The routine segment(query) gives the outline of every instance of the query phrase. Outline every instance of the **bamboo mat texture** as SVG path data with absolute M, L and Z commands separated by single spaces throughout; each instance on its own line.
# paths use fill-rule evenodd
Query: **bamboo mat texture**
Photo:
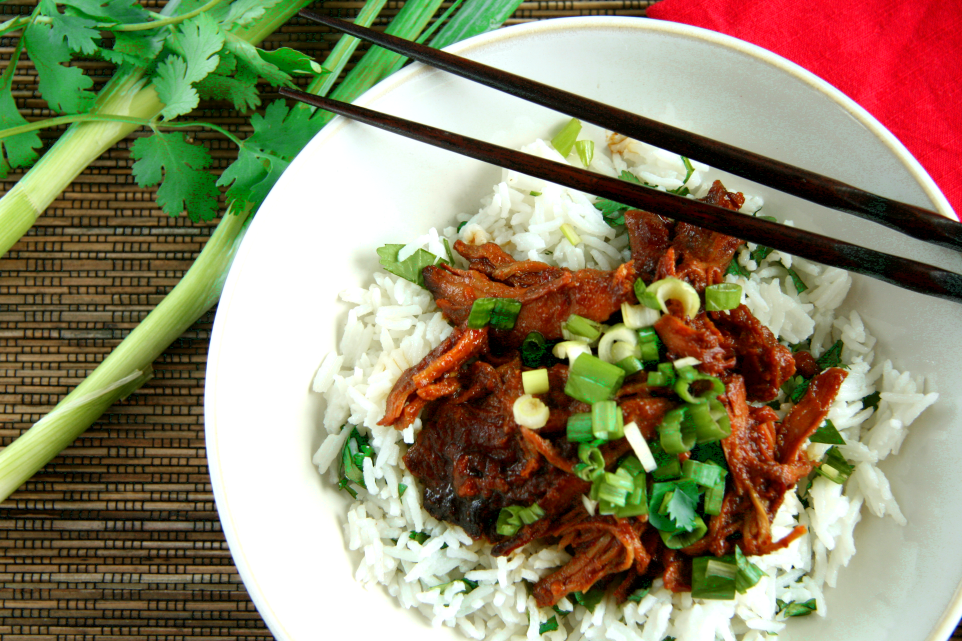
M 0 639 L 7 641 L 109 639 L 170 641 L 194 639 L 243 639 L 271 637 L 238 576 L 218 520 L 205 458 L 203 404 L 205 367 L 214 310 L 193 326 L 154 363 L 155 378 L 128 399 L 112 407 L 102 419 L 0 507 Z M 201 249 L 215 225 L 166 216 L 155 204 L 155 191 L 138 188 L 131 175 L 130 138 L 108 151 L 79 177 L 0 262 L 0 444 L 7 445 L 48 411 L 110 352 L 177 283 Z M 561 2 L 524 2 L 507 24 L 562 16 L 591 15 L 643 16 L 650 2 L 639 0 L 580 0 Z M 322 60 L 337 38 L 295 18 L 264 42 L 265 49 L 289 45 Z M 20 61 L 13 87 L 22 114 L 30 120 L 49 115 L 36 91 L 36 74 L 30 61 Z M 247 119 L 219 104 L 202 104 L 195 116 L 245 137 L 251 132 Z M 209 147 L 218 167 L 226 167 L 237 152 L 221 135 L 198 131 L 195 137 Z M 355 0 L 319 3 L 314 7 L 352 18 L 364 3 Z M 11 1 L 0 6 L 1 19 L 30 12 L 36 3 Z M 83 66 L 103 83 L 111 70 L 107 64 L 92 61 Z M 0 38 L 0 67 L 8 61 L 16 41 Z M 403 3 L 390 2 L 376 25 L 383 26 Z M 3 194 L 12 187 L 19 173 L 0 184 Z M 55 130 L 42 132 L 47 145 L 58 135 Z M 265 104 L 276 96 L 263 95 Z

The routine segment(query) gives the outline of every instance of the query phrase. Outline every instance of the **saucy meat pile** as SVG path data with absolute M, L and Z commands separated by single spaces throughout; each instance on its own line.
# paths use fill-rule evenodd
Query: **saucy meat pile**
M 819 372 L 810 359 L 800 358 L 812 378 L 806 393 L 783 420 L 767 405 L 796 371 L 796 358 L 742 305 L 726 311 L 698 313 L 690 318 L 678 302 L 669 299 L 666 312 L 653 324 L 668 362 L 691 357 L 698 372 L 724 382 L 724 393 L 715 397 L 729 420 L 731 433 L 719 442 L 728 474 L 719 513 L 705 517 L 706 533 L 685 547 L 670 548 L 647 515 L 624 517 L 589 512 L 591 483 L 578 474 L 580 444 L 569 441 L 565 430 L 570 416 L 590 412 L 591 406 L 564 393 L 570 366 L 563 361 L 547 367 L 548 391 L 537 396 L 549 410 L 547 423 L 538 430 L 518 425 L 511 408 L 523 393 L 520 345 L 534 331 L 550 342 L 562 339 L 562 325 L 573 314 L 602 323 L 620 322 L 622 303 L 638 304 L 633 284 L 673 277 L 686 282 L 699 292 L 719 282 L 742 241 L 642 211 L 630 211 L 624 216 L 631 243 L 631 260 L 612 271 L 586 269 L 576 272 L 531 261 L 516 261 L 495 244 L 472 246 L 459 241 L 454 249 L 470 263 L 465 271 L 445 264 L 423 270 L 424 282 L 455 329 L 448 339 L 400 377 L 389 397 L 383 423 L 403 430 L 420 415 L 423 427 L 403 461 L 423 485 L 423 505 L 436 518 L 461 526 L 471 537 L 492 541 L 496 555 L 506 555 L 534 540 L 556 543 L 573 555 L 571 561 L 536 584 L 534 593 L 539 606 L 551 606 L 570 593 L 605 584 L 622 600 L 657 576 L 673 591 L 690 590 L 693 557 L 731 555 L 737 546 L 744 555 L 762 555 L 784 547 L 804 532 L 802 526 L 781 540 L 773 540 L 770 523 L 788 491 L 815 467 L 803 450 L 809 436 L 821 425 L 846 373 L 833 367 Z M 659 428 L 667 414 L 684 403 L 670 386 L 649 384 L 652 367 L 627 375 L 614 397 L 625 424 L 634 423 L 653 450 L 658 450 Z M 484 298 L 512 298 L 522 304 L 512 329 L 469 328 L 467 322 L 474 301 Z M 499 534 L 496 524 L 503 508 L 536 504 L 544 515 L 509 535 Z M 607 471 L 612 471 L 633 449 L 625 437 L 598 444 Z M 745 200 L 716 181 L 705 201 L 736 211 Z M 690 454 L 681 453 L 676 459 L 683 464 Z

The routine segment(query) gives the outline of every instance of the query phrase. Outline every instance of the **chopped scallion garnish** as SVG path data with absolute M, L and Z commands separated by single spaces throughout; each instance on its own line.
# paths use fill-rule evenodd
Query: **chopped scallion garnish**
M 542 394 L 548 392 L 550 388 L 549 382 L 548 369 L 541 368 L 522 372 L 522 381 L 524 393 L 528 395 Z
M 710 285 L 705 288 L 705 304 L 707 311 L 721 311 L 733 309 L 739 306 L 741 302 L 742 292 L 742 286 L 735 283 L 718 283 L 720 284 Z
M 854 466 L 848 463 L 837 447 L 833 446 L 826 452 L 821 464 L 814 470 L 819 474 L 838 484 L 844 484 L 851 475 L 854 470 Z
M 520 530 L 523 525 L 529 525 L 535 522 L 545 515 L 545 513 L 536 502 L 530 506 L 526 507 L 522 506 L 509 506 L 501 509 L 497 521 L 496 530 L 499 535 L 506 536 L 513 536 Z
M 562 157 L 566 158 L 570 153 L 575 144 L 582 127 L 581 122 L 573 117 L 551 141 L 552 146 L 557 150 Z
M 571 314 L 562 325 L 562 334 L 569 340 L 585 340 L 591 343 L 597 340 L 601 337 L 601 323 L 596 322 L 576 314 Z
M 688 407 L 682 406 L 666 413 L 658 427 L 660 445 L 665 452 L 671 454 L 680 454 L 689 451 L 696 441 L 695 432 L 689 421 L 685 421 Z
M 486 325 L 499 329 L 509 330 L 513 328 L 522 306 L 521 302 L 512 298 L 482 298 L 474 300 L 467 322 L 467 327 L 478 330 Z
M 591 404 L 612 398 L 614 394 L 621 386 L 625 376 L 625 371 L 618 366 L 605 362 L 589 353 L 579 355 L 570 368 L 565 388 L 565 394 L 583 402 Z
M 672 276 L 651 283 L 647 287 L 639 302 L 654 309 L 659 309 L 663 312 L 668 313 L 666 302 L 671 299 L 677 300 L 682 303 L 685 315 L 692 317 L 696 316 L 700 308 L 700 301 L 697 291 L 688 283 Z
M 547 343 L 543 335 L 538 332 L 530 332 L 525 338 L 521 345 L 520 350 L 522 362 L 525 366 L 534 368 L 545 364 L 544 359 L 549 350 Z
M 570 224 L 564 222 L 559 229 L 572 246 L 576 246 L 582 242 L 581 238 Z
M 603 400 L 593 404 L 591 413 L 592 419 L 592 431 L 595 438 L 607 441 L 620 439 L 624 436 L 623 423 L 623 412 L 614 400 Z
M 572 442 L 584 443 L 588 443 L 594 440 L 592 429 L 592 417 L 591 413 L 577 413 L 569 416 L 567 423 L 567 439 Z
M 582 163 L 586 168 L 589 167 L 593 159 L 593 157 L 595 146 L 594 142 L 590 140 L 579 140 L 575 142 L 575 149 Z
M 517 424 L 530 429 L 539 429 L 545 426 L 550 416 L 550 410 L 541 400 L 528 394 L 524 394 L 515 401 L 512 408 L 514 420 Z

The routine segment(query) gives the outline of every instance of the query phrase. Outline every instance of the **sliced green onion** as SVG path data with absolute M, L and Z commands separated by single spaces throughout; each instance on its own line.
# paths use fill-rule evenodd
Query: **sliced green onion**
M 642 303 L 642 300 L 647 290 L 647 286 L 641 278 L 638 278 L 634 281 L 633 286 L 634 292 L 639 303 Z
M 569 396 L 586 403 L 593 404 L 599 401 L 610 399 L 623 383 L 625 371 L 617 366 L 606 362 L 588 353 L 579 355 L 570 368 L 564 392 Z
M 632 421 L 625 425 L 623 429 L 625 436 L 645 472 L 653 472 L 658 466 L 652 453 L 637 424 Z
M 742 289 L 741 285 L 734 283 L 719 283 L 721 284 L 710 285 L 705 288 L 705 305 L 707 311 L 720 311 L 733 309 L 739 306 L 741 302 L 742 293 Z
M 607 441 L 620 439 L 624 436 L 623 423 L 623 412 L 614 400 L 603 400 L 593 404 L 591 413 L 592 421 L 592 431 L 595 438 Z
M 631 375 L 644 369 L 644 364 L 637 358 L 630 356 L 617 361 L 616 365 L 625 371 L 626 375 Z
M 489 324 L 496 329 L 512 329 L 522 306 L 520 301 L 510 298 L 481 298 L 474 301 L 467 322 L 468 328 L 479 329 Z
M 681 474 L 681 464 L 677 457 L 672 457 L 672 459 L 664 462 L 651 473 L 653 477 L 659 480 L 666 480 L 679 478 Z
M 826 419 L 825 423 L 816 430 L 809 438 L 810 442 L 835 445 L 845 445 L 844 439 L 835 427 L 831 420 Z
M 601 337 L 598 344 L 598 357 L 604 361 L 609 363 L 613 363 L 629 355 L 638 357 L 634 352 L 634 348 L 639 344 L 639 338 L 637 332 L 629 328 L 623 324 L 617 324 L 607 329 Z M 622 349 L 628 348 L 630 352 L 621 356 L 621 358 L 614 358 L 613 352 L 615 344 L 622 344 L 627 347 L 619 348 Z
M 669 386 L 674 385 L 676 378 L 675 368 L 669 363 L 659 363 L 657 370 L 659 371 L 649 373 L 646 382 L 647 386 L 656 387 Z
M 515 422 L 520 425 L 532 429 L 539 429 L 545 426 L 550 416 L 549 408 L 539 399 L 530 395 L 526 394 L 519 397 L 513 404 L 513 414 Z
M 819 474 L 838 484 L 844 484 L 851 475 L 854 470 L 854 466 L 848 463 L 837 447 L 833 446 L 825 454 L 822 464 L 814 469 Z
M 735 550 L 735 558 L 738 571 L 736 575 L 735 583 L 736 591 L 743 595 L 750 588 L 755 586 L 765 574 L 760 568 L 750 561 L 744 555 L 740 548 L 736 545 Z
M 551 141 L 552 146 L 565 158 L 569 155 L 574 146 L 582 127 L 581 122 L 573 117 Z
M 582 163 L 586 168 L 589 167 L 592 161 L 595 147 L 594 141 L 588 140 L 577 140 L 574 145 L 577 153 Z
M 625 507 L 629 495 L 635 491 L 634 479 L 625 471 L 620 469 L 615 473 L 606 472 L 595 477 L 593 492 L 597 497 L 602 508 L 602 514 L 613 513 L 613 507 Z
M 715 398 L 708 398 L 700 402 L 688 404 L 689 417 L 694 427 L 697 443 L 705 443 L 718 441 L 731 435 L 730 421 L 725 406 Z
M 583 480 L 590 481 L 604 473 L 605 467 L 605 463 L 603 453 L 598 448 L 586 443 L 579 444 L 578 453 L 581 463 L 575 467 L 575 472 L 577 476 Z M 597 496 L 595 496 L 594 488 L 592 488 L 591 500 L 597 500 Z
M 637 329 L 652 326 L 660 317 L 662 312 L 647 307 L 643 305 L 633 305 L 624 301 L 621 306 L 622 317 L 626 326 L 633 329 Z
M 543 368 L 522 372 L 522 382 L 525 395 L 542 394 L 548 392 L 550 388 L 549 381 L 548 370 Z
M 664 544 L 670 549 L 680 549 L 691 545 L 701 539 L 707 532 L 707 526 L 702 518 L 696 516 L 694 529 L 689 532 L 683 530 L 671 533 L 663 531 L 659 531 Z
M 542 192 L 535 191 L 531 191 L 530 190 L 529 195 L 533 197 L 537 197 L 542 195 Z
M 541 365 L 548 348 L 545 338 L 540 332 L 530 332 L 525 338 L 521 345 L 520 350 L 523 364 L 528 367 L 537 367 Z
M 706 515 L 720 515 L 723 504 L 725 491 L 725 480 L 723 475 L 716 485 L 707 488 L 704 497 L 704 511 Z
M 683 305 L 685 316 L 694 317 L 700 309 L 700 300 L 697 292 L 689 283 L 673 277 L 669 277 L 656 281 L 648 285 L 643 295 L 639 300 L 643 304 L 667 313 L 666 301 L 672 299 L 680 301 Z
M 560 230 L 564 236 L 569 242 L 572 246 L 576 246 L 582 242 L 581 237 L 577 234 L 575 230 L 571 225 L 567 223 L 563 223 L 560 228 Z
M 639 458 L 629 455 L 621 460 L 619 464 L 619 470 L 625 470 L 631 477 L 635 478 L 645 470 Z
M 685 419 L 687 412 L 687 408 L 682 406 L 666 413 L 658 427 L 660 445 L 667 454 L 680 454 L 689 451 L 696 441 L 695 431 Z
M 726 471 L 716 465 L 700 462 L 689 459 L 682 465 L 682 478 L 693 481 L 697 484 L 707 488 L 715 485 L 724 479 Z
M 570 340 L 557 343 L 553 348 L 552 352 L 555 357 L 559 359 L 563 359 L 567 358 L 569 361 L 569 365 L 573 365 L 576 360 L 583 354 L 591 354 L 591 349 L 587 342 L 574 340 Z
M 733 560 L 729 562 L 721 559 L 707 556 L 703 556 L 692 559 L 692 590 L 691 594 L 693 598 L 716 600 L 733 600 L 735 596 L 737 567 Z
M 589 343 L 599 339 L 601 335 L 601 323 L 597 322 L 572 313 L 562 325 L 562 332 L 566 339 L 571 340 L 587 340 Z
M 497 521 L 496 530 L 499 535 L 506 536 L 513 536 L 520 530 L 523 525 L 530 525 L 543 517 L 545 513 L 536 502 L 530 506 L 526 507 L 520 506 L 509 506 L 501 509 Z
M 592 432 L 592 417 L 591 413 L 577 413 L 569 416 L 567 423 L 567 438 L 570 442 L 587 443 L 595 439 Z
M 725 387 L 723 382 L 716 377 L 700 373 L 691 366 L 687 365 L 677 369 L 677 378 L 673 386 L 676 393 L 684 400 L 689 403 L 696 403 L 710 398 L 714 398 L 725 393 Z M 710 388 L 700 394 L 696 397 L 692 395 L 690 388 L 691 384 L 697 381 L 707 381 L 711 383 Z

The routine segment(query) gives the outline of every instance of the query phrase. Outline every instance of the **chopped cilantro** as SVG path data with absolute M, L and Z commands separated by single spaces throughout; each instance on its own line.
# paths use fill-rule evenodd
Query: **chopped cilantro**
M 881 397 L 880 392 L 876 391 L 862 399 L 863 408 L 871 407 L 877 410 Z
M 410 531 L 409 534 L 409 538 L 419 544 L 423 545 L 430 537 L 428 533 L 416 531 Z
M 808 287 L 802 280 L 795 270 L 791 268 L 788 268 L 788 273 L 791 278 L 796 289 L 796 292 L 800 294 L 808 289 Z
M 814 443 L 819 443 L 837 445 L 842 445 L 846 443 L 843 438 L 835 427 L 831 420 L 826 419 L 825 423 L 818 428 L 810 437 L 810 441 Z
M 821 370 L 833 367 L 839 367 L 841 363 L 842 340 L 838 340 L 823 354 L 816 360 L 816 363 L 820 370 Z
M 543 634 L 547 632 L 557 630 L 559 626 L 556 616 L 552 616 L 545 622 L 540 624 L 539 629 L 539 634 Z
M 398 492 L 399 498 L 403 496 L 408 487 L 407 485 L 403 483 L 399 483 L 398 486 Z
M 595 608 L 601 601 L 604 597 L 605 593 L 604 589 L 600 588 L 592 588 L 586 593 L 578 591 L 571 593 L 571 595 L 577 603 L 585 607 L 589 612 L 593 612 Z
M 601 212 L 603 217 L 609 226 L 613 227 L 624 224 L 624 213 L 632 207 L 606 199 L 601 199 L 595 203 L 595 207 Z M 622 180 L 636 184 L 643 184 L 635 175 L 623 169 L 619 177 Z
M 817 610 L 815 598 L 800 603 L 792 601 L 787 603 L 779 599 L 776 599 L 776 604 L 778 608 L 778 614 L 782 614 L 786 617 L 806 616 Z
M 398 256 L 404 245 L 400 244 L 389 244 L 376 249 L 380 259 L 380 263 L 385 270 L 423 287 L 424 283 L 422 272 L 423 268 L 428 266 L 448 262 L 421 248 L 402 262 L 398 260 Z
M 731 275 L 740 276 L 746 278 L 750 278 L 750 272 L 738 262 L 737 256 L 734 256 L 730 262 L 725 272 L 725 275 Z

